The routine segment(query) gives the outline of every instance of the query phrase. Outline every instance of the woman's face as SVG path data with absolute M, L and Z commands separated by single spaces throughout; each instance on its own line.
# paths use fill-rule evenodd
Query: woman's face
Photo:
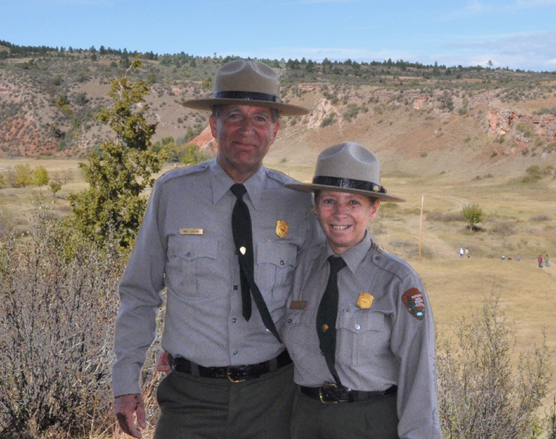
M 319 195 L 316 202 L 315 211 L 324 232 L 333 251 L 338 255 L 357 244 L 363 239 L 368 221 L 375 218 L 380 203 L 377 199 L 373 204 L 368 196 L 358 194 L 328 190 L 322 190 Z

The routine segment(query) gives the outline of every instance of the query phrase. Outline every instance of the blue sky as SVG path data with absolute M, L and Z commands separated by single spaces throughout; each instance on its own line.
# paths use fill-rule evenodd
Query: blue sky
M 556 0 L 486 0 L 480 1 L 418 0 L 285 0 L 281 1 L 257 0 L 158 0 L 3 0 L 0 9 L 0 39 L 19 45 L 40 45 L 85 48 L 101 46 L 162 54 L 183 52 L 198 56 L 231 55 L 254 58 L 289 59 L 337 60 L 380 61 L 390 58 L 395 61 L 399 59 L 427 64 L 464 65 L 485 65 L 490 61 L 497 67 L 530 70 L 556 70 Z

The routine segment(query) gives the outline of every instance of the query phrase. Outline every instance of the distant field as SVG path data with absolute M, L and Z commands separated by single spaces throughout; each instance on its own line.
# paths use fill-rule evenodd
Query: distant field
M 439 337 L 450 337 L 460 317 L 468 317 L 481 309 L 483 297 L 494 291 L 500 294 L 501 302 L 508 318 L 508 326 L 516 332 L 518 351 L 530 350 L 542 341 L 542 330 L 547 334 L 547 342 L 553 353 L 552 364 L 553 378 L 545 405 L 549 405 L 556 391 L 556 280 L 556 182 L 552 176 L 532 184 L 516 184 L 516 175 L 476 180 L 466 180 L 460 176 L 443 176 L 423 178 L 397 176 L 393 179 L 385 175 L 382 182 L 389 192 L 407 198 L 407 203 L 399 205 L 384 204 L 378 217 L 369 227 L 373 236 L 386 250 L 407 260 L 422 277 L 431 299 Z M 23 230 L 28 226 L 28 218 L 33 209 L 33 201 L 40 193 L 60 216 L 70 211 L 65 199 L 70 192 L 82 190 L 85 186 L 78 169 L 78 160 L 29 160 L 30 167 L 42 165 L 51 173 L 72 171 L 73 177 L 54 198 L 47 188 L 0 189 L 0 209 L 16 221 Z M 450 221 L 444 214 L 459 212 L 464 205 L 474 201 L 483 208 L 485 219 L 480 231 L 471 234 L 463 221 Z M 309 181 L 314 173 L 312 167 L 269 162 L 268 166 L 276 168 L 302 181 Z M 422 237 L 422 261 L 419 261 L 419 225 L 421 201 L 423 194 L 425 212 Z M 553 258 L 551 268 L 537 268 L 536 256 L 548 254 Z M 0 173 L 20 163 L 25 160 L 0 160 Z M 470 248 L 470 259 L 459 259 L 459 247 Z M 519 253 L 521 262 L 515 260 Z

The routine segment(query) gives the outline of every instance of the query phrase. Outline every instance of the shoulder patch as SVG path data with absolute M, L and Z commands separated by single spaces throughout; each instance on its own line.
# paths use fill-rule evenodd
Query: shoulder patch
M 403 302 L 406 307 L 411 315 L 420 320 L 423 320 L 425 317 L 425 305 L 424 300 L 423 293 L 416 288 L 411 288 L 403 294 L 402 299 Z

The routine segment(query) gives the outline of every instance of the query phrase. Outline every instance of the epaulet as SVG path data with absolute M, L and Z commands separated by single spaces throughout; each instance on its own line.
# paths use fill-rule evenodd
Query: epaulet
M 267 175 L 271 178 L 281 183 L 281 184 L 292 183 L 298 182 L 294 179 L 281 172 L 274 169 L 265 168 L 266 170 Z
M 376 251 L 379 252 L 384 253 L 385 251 L 379 244 L 374 241 L 372 241 L 371 248 Z
M 372 259 L 375 264 L 385 270 L 389 272 L 394 273 L 399 276 L 403 276 L 405 272 L 406 273 L 413 272 L 413 270 L 407 262 L 392 254 L 373 241 L 371 247 L 371 249 L 377 253 L 373 255 Z
M 198 164 L 192 165 L 170 170 L 166 172 L 157 180 L 161 184 L 167 181 L 177 178 L 189 175 L 206 171 L 210 165 L 210 161 L 206 161 Z

